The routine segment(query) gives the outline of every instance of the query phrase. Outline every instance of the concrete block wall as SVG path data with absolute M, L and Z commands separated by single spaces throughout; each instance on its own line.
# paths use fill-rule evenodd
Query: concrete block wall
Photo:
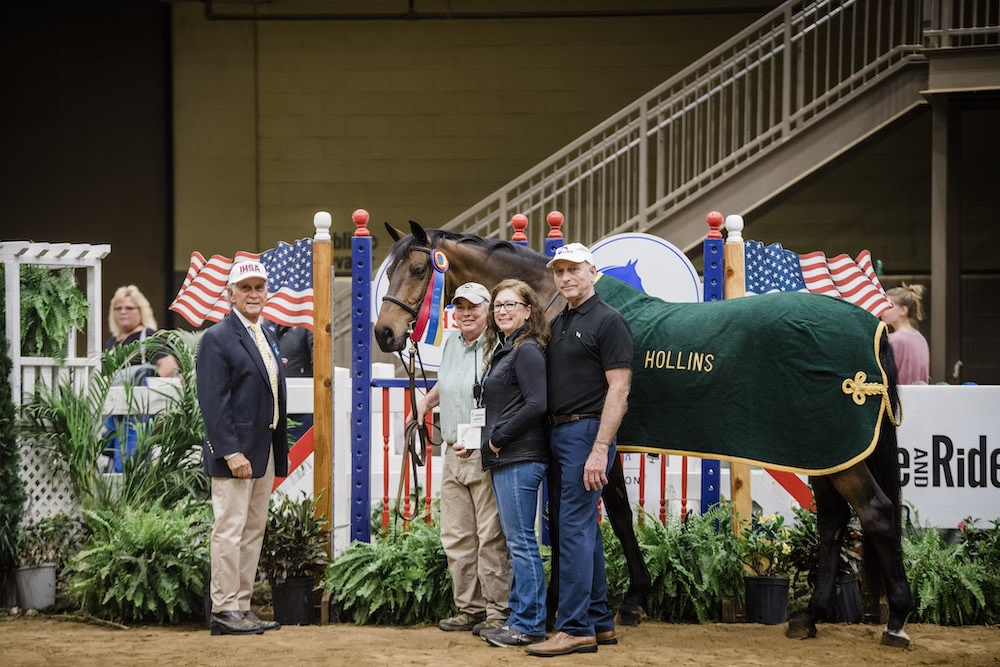
M 310 234 L 314 211 L 327 209 L 334 215 L 335 261 L 346 272 L 350 257 L 339 251 L 353 231 L 349 213 L 360 206 L 371 211 L 377 262 L 389 246 L 381 221 L 404 227 L 410 218 L 430 227 L 440 225 L 546 157 L 752 22 L 760 13 L 600 19 L 387 21 L 264 21 L 208 20 L 200 3 L 173 3 L 173 46 L 175 177 L 175 270 L 185 272 L 191 251 L 231 254 L 239 249 L 260 250 Z M 286 12 L 342 8 L 340 4 L 286 0 L 266 8 Z M 571 4 L 596 8 L 616 8 L 619 3 L 595 1 Z M 508 9 L 504 4 L 484 3 L 494 9 Z M 661 1 L 657 7 L 683 4 Z

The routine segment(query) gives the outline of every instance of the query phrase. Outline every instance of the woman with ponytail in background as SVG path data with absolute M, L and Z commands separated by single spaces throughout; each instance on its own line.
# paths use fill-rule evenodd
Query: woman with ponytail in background
M 881 315 L 881 320 L 893 328 L 889 338 L 898 370 L 898 384 L 927 384 L 929 380 L 929 349 L 927 341 L 917 329 L 917 322 L 923 319 L 922 300 L 925 288 L 920 285 L 905 285 L 890 289 L 885 293 L 894 306 Z

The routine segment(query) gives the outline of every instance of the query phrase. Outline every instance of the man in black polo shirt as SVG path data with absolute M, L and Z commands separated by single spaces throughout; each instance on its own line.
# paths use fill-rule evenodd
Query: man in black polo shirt
M 598 644 L 616 644 L 613 614 L 608 605 L 603 545 L 597 520 L 599 499 L 614 457 L 616 433 L 626 410 L 631 377 L 632 337 L 624 318 L 595 293 L 596 270 L 590 251 L 582 244 L 572 243 L 560 248 L 550 262 L 556 287 L 569 304 L 551 323 L 551 340 L 548 346 L 548 403 L 552 422 L 550 494 L 558 494 L 557 531 L 559 592 L 555 634 L 547 641 L 527 647 L 528 654 L 547 656 L 597 651 Z

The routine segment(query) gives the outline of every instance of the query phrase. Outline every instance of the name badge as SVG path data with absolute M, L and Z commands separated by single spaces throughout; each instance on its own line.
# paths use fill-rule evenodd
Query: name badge
M 457 444 L 462 444 L 467 450 L 475 450 L 481 448 L 481 427 L 473 426 L 469 424 L 457 424 Z
M 475 408 L 471 410 L 470 417 L 470 426 L 484 428 L 486 424 L 486 408 Z

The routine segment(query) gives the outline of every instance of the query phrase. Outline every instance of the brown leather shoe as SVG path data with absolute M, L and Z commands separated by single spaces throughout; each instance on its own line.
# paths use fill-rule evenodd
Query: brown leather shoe
M 597 652 L 598 646 L 595 636 L 585 636 L 581 637 L 569 635 L 563 632 L 559 632 L 544 642 L 529 646 L 525 649 L 528 654 L 543 657 L 547 657 L 577 653 L 584 653 Z
M 596 641 L 598 645 L 616 645 L 618 642 L 615 630 L 611 630 L 609 631 L 596 633 Z

